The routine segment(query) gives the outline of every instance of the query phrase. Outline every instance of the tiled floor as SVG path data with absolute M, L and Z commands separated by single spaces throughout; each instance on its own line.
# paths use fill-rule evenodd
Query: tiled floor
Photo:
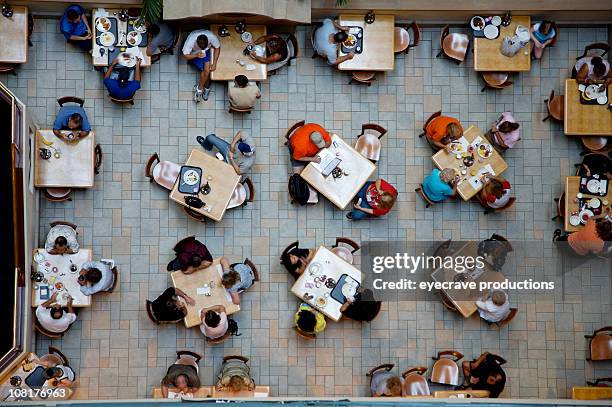
M 371 88 L 347 84 L 349 77 L 312 58 L 308 44 L 296 62 L 262 84 L 262 101 L 251 115 L 227 114 L 224 84 L 216 84 L 210 100 L 197 106 L 190 100 L 196 74 L 175 56 L 163 56 L 161 63 L 145 71 L 135 106 L 122 108 L 112 104 L 102 89 L 101 73 L 92 70 L 90 57 L 65 44 L 54 20 L 37 19 L 29 63 L 19 70 L 19 77 L 0 76 L 27 104 L 39 126 L 51 126 L 57 109 L 55 98 L 66 95 L 86 97 L 86 108 L 104 152 L 104 165 L 93 190 L 76 192 L 72 202 L 58 204 L 42 201 L 40 238 L 42 242 L 51 220 L 65 219 L 78 223 L 82 246 L 93 248 L 95 257 L 114 257 L 121 272 L 120 289 L 111 295 L 98 295 L 64 339 L 53 342 L 69 356 L 79 376 L 77 398 L 146 398 L 172 361 L 176 349 L 188 348 L 204 354 L 201 373 L 204 384 L 212 384 L 223 355 L 239 353 L 250 357 L 257 383 L 271 385 L 274 395 L 367 395 L 365 371 L 382 362 L 395 362 L 401 368 L 431 364 L 429 358 L 437 350 L 452 347 L 473 358 L 485 350 L 502 353 L 508 360 L 507 397 L 568 397 L 568 388 L 596 376 L 612 376 L 611 364 L 596 365 L 585 362 L 583 334 L 612 323 L 609 269 L 598 278 L 585 274 L 572 301 L 560 295 L 519 304 L 519 317 L 508 327 L 493 330 L 475 318 L 468 320 L 444 311 L 439 301 L 385 303 L 381 317 L 371 324 L 331 323 L 316 342 L 299 341 L 291 330 L 292 316 L 298 302 L 289 292 L 289 278 L 277 262 L 284 245 L 298 238 L 304 247 L 330 243 L 340 234 L 360 241 L 394 239 L 484 238 L 497 231 L 514 241 L 549 239 L 557 225 L 549 220 L 553 213 L 552 199 L 560 193 L 563 177 L 570 173 L 579 151 L 576 142 L 565 139 L 560 124 L 541 121 L 550 89 L 561 93 L 573 59 L 586 43 L 607 40 L 606 28 L 562 28 L 559 41 L 530 72 L 514 76 L 514 86 L 505 90 L 480 92 L 482 83 L 473 70 L 471 57 L 461 66 L 436 57 L 439 27 L 425 29 L 421 44 L 407 55 L 397 57 L 395 71 L 379 76 Z M 290 206 L 285 188 L 289 167 L 282 136 L 286 128 L 300 119 L 317 122 L 351 140 L 364 122 L 377 122 L 388 129 L 378 173 L 399 187 L 399 202 L 386 218 L 353 223 L 327 201 L 308 208 Z M 522 141 L 505 155 L 510 166 L 505 175 L 511 182 L 519 201 L 515 208 L 505 214 L 485 216 L 477 205 L 463 202 L 447 203 L 426 210 L 412 191 L 432 166 L 430 149 L 416 137 L 425 117 L 438 109 L 484 129 L 504 110 L 513 109 L 522 128 Z M 263 280 L 243 296 L 243 310 L 237 316 L 242 335 L 220 346 L 206 346 L 199 329 L 186 330 L 183 325 L 155 326 L 148 320 L 142 304 L 171 284 L 165 269 L 175 241 L 192 233 L 205 242 L 215 256 L 225 255 L 236 261 L 248 256 L 260 267 Z M 144 161 L 155 151 L 164 159 L 181 162 L 191 148 L 198 147 L 194 137 L 214 132 L 228 138 L 238 129 L 249 129 L 257 140 L 257 163 L 251 176 L 257 189 L 256 203 L 227 213 L 223 222 L 201 224 L 188 219 L 167 193 L 144 178 Z M 601 298 L 587 298 L 588 286 L 603 286 Z M 41 353 L 51 342 L 37 337 L 36 347 Z M 299 45 L 304 46 L 307 28 L 298 28 Z

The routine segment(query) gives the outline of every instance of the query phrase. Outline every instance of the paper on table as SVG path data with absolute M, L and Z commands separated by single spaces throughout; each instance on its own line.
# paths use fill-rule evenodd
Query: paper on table
M 496 175 L 493 169 L 490 164 L 488 164 L 483 167 L 479 169 L 478 173 L 474 176 L 468 179 L 469 184 L 475 189 L 478 190 L 482 187 L 482 183 L 480 179 L 484 173 L 489 173 L 494 176 L 495 175 Z
M 209 295 L 211 291 L 211 288 L 209 287 L 198 287 L 196 291 L 197 293 L 197 295 Z
M 267 393 L 261 392 L 254 392 L 254 397 L 267 397 Z
M 482 142 L 482 138 L 479 136 L 478 136 L 473 140 L 474 141 L 470 144 L 475 147 L 476 146 Z

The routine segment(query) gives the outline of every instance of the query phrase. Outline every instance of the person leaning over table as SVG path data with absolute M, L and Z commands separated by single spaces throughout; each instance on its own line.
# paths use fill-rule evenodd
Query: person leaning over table
M 162 294 L 152 301 L 151 309 L 154 317 L 161 322 L 175 322 L 184 318 L 187 314 L 187 310 L 185 305 L 180 299 L 184 300 L 189 305 L 195 305 L 195 300 L 178 288 L 168 287 Z
M 448 168 L 441 171 L 438 169 L 433 169 L 431 174 L 425 177 L 422 184 L 424 193 L 432 202 L 439 203 L 445 201 L 446 199 L 455 197 L 457 192 L 457 184 L 459 179 L 454 169 Z
M 533 50 L 533 54 L 536 59 L 540 59 L 542 57 L 545 47 L 549 45 L 557 34 L 553 26 L 553 22 L 548 20 L 543 20 L 543 21 L 536 23 L 531 27 L 530 31 L 531 39 L 534 45 Z
M 587 84 L 605 82 L 606 86 L 612 83 L 612 73 L 609 62 L 598 56 L 586 56 L 579 59 L 576 63 L 574 69 L 576 73 L 575 77 L 577 82 L 581 84 Z
M 73 4 L 66 9 L 60 20 L 60 30 L 67 42 L 73 43 L 77 45 L 84 51 L 89 51 L 93 48 L 92 31 L 87 20 L 84 9 L 80 5 Z
M 355 54 L 351 52 L 344 56 L 338 57 L 338 49 L 344 41 L 346 41 L 348 37 L 348 27 L 344 27 L 335 21 L 328 18 L 323 21 L 321 26 L 316 29 L 314 36 L 313 47 L 317 54 L 327 58 L 328 64 L 335 66 L 345 61 L 353 58 Z
M 213 262 L 213 258 L 206 245 L 197 240 L 193 235 L 178 242 L 173 249 L 176 255 L 176 256 L 167 266 L 167 271 L 176 271 L 181 270 L 185 274 L 191 274 L 198 270 L 209 267 Z
M 365 184 L 357 194 L 356 199 L 358 200 L 354 204 L 354 209 L 345 216 L 349 219 L 356 220 L 361 220 L 370 217 L 378 217 L 387 214 L 391 209 L 396 201 L 398 194 L 397 189 L 383 179 L 378 179 L 375 181 L 370 181 Z
M 60 224 L 51 228 L 47 235 L 45 243 L 45 250 L 50 254 L 56 255 L 71 254 L 76 254 L 79 250 L 79 245 L 76 231 L 71 226 Z
M 184 59 L 197 68 L 200 72 L 198 83 L 194 88 L 194 99 L 197 103 L 202 100 L 207 101 L 210 93 L 210 73 L 216 70 L 217 62 L 221 52 L 219 39 L 210 30 L 197 30 L 190 33 L 184 43 L 182 51 Z M 214 58 L 211 64 L 211 53 L 214 49 Z
M 402 394 L 402 383 L 400 378 L 389 371 L 381 370 L 374 372 L 370 378 L 370 388 L 372 397 L 400 397 Z
M 55 333 L 62 333 L 69 329 L 71 324 L 75 322 L 77 318 L 72 306 L 73 300 L 71 296 L 67 299 L 67 311 L 66 313 L 61 305 L 56 302 L 58 294 L 56 290 L 50 298 L 38 306 L 35 311 L 36 317 L 41 326 L 48 331 Z
M 313 334 L 315 335 L 323 331 L 326 327 L 326 321 L 324 315 L 306 303 L 302 303 L 295 314 L 294 321 L 298 330 L 307 334 Z
M 370 322 L 375 318 L 381 307 L 381 301 L 376 301 L 373 292 L 369 289 L 360 286 L 353 298 L 346 298 L 346 302 L 341 306 L 340 310 L 343 316 L 358 322 Z
M 269 34 L 257 38 L 253 43 L 257 45 L 265 43 L 266 52 L 265 56 L 258 56 L 254 50 L 251 50 L 249 56 L 255 60 L 263 64 L 269 64 L 286 60 L 289 52 L 287 43 L 283 38 L 276 34 Z
M 493 122 L 489 131 L 485 135 L 488 140 L 499 147 L 504 150 L 514 147 L 517 142 L 521 139 L 520 136 L 519 125 L 514 118 L 511 111 L 504 111 L 497 121 Z
M 465 361 L 461 364 L 464 375 L 464 385 L 458 386 L 458 390 L 468 389 L 475 390 L 488 390 L 490 398 L 498 398 L 505 386 L 506 380 L 506 375 L 501 366 L 507 362 L 500 356 L 485 352 L 478 359 L 470 361 Z
M 291 162 L 293 167 L 304 167 L 310 162 L 320 163 L 321 158 L 317 156 L 320 150 L 331 145 L 331 137 L 327 131 L 320 125 L 313 123 L 307 123 L 295 131 L 290 138 L 289 143 L 289 148 L 291 155 Z
M 433 144 L 435 146 L 441 149 L 446 149 L 450 152 L 450 143 L 453 141 L 458 139 L 463 136 L 463 129 L 460 123 L 457 119 L 447 116 L 438 116 L 430 121 L 427 125 L 425 131 L 425 135 Z
M 168 369 L 166 374 L 161 382 L 161 391 L 163 398 L 168 398 L 168 393 L 171 386 L 174 387 L 172 391 L 183 395 L 197 392 L 201 385 L 198 373 L 198 367 L 197 363 L 193 358 L 187 357 L 182 357 L 177 360 Z
M 148 32 L 152 37 L 146 49 L 147 56 L 157 56 L 169 49 L 174 45 L 174 37 L 175 39 L 174 29 L 169 24 L 162 22 L 157 22 L 159 23 L 149 25 L 147 29 Z
M 234 108 L 242 110 L 251 109 L 255 106 L 257 99 L 261 98 L 260 90 L 255 82 L 250 83 L 246 75 L 237 75 L 234 79 L 233 83 L 230 83 L 228 90 L 228 95 L 230 106 Z
M 479 193 L 479 199 L 482 204 L 493 209 L 503 208 L 509 201 L 511 196 L 511 186 L 508 181 L 501 177 L 491 177 L 484 175 L 482 179 L 483 187 Z
M 586 256 L 590 254 L 600 254 L 605 252 L 606 247 L 606 243 L 612 242 L 612 222 L 604 217 L 604 213 L 590 218 L 587 222 L 584 227 L 579 230 L 568 235 L 562 235 L 560 228 L 554 231 L 553 242 L 566 242 L 571 250 L 580 256 Z
M 57 380 L 55 387 L 70 387 L 75 379 L 75 374 L 72 368 L 69 366 L 62 364 L 56 354 L 46 354 L 39 358 L 35 356 L 32 360 L 32 362 L 46 368 L 42 375 L 48 380 Z
M 226 334 L 229 327 L 228 317 L 227 316 L 225 307 L 221 305 L 211 307 L 202 309 L 200 313 L 201 322 L 200 329 L 206 338 L 211 339 L 217 339 L 222 337 Z
M 224 391 L 239 392 L 244 390 L 253 391 L 256 387 L 255 382 L 250 373 L 250 368 L 245 361 L 235 358 L 225 359 L 218 375 L 218 380 L 215 388 L 220 391 Z
M 507 293 L 502 290 L 493 290 L 484 297 L 475 302 L 476 306 L 477 306 L 480 317 L 489 324 L 499 322 L 507 318 L 510 313 L 510 304 L 508 298 Z
M 253 271 L 250 266 L 244 263 L 235 263 L 230 265 L 229 261 L 224 256 L 219 260 L 223 270 L 221 282 L 223 286 L 230 295 L 234 304 L 240 304 L 240 293 L 253 285 L 254 279 Z
M 612 152 L 607 153 L 596 152 L 584 154 L 583 160 L 579 167 L 577 175 L 586 176 L 598 175 L 609 179 L 612 178 L 612 157 L 611 159 Z
M 112 269 L 114 266 L 114 260 L 110 259 L 103 259 L 100 261 L 89 261 L 83 264 L 78 276 L 77 280 L 80 287 L 80 291 L 85 295 L 92 295 L 99 292 L 108 291 L 112 288 L 115 278 Z
M 314 256 L 316 251 L 313 249 L 302 249 L 298 247 L 294 247 L 289 251 L 281 256 L 281 263 L 293 277 L 297 280 L 303 273 L 306 267 L 311 260 Z
M 53 129 L 53 133 L 58 137 L 63 137 L 61 130 L 65 130 L 72 131 L 76 138 L 84 137 L 88 135 L 91 130 L 91 127 L 85 110 L 80 106 L 74 106 L 62 106 L 59 111 L 54 122 Z
M 119 56 L 113 60 L 104 77 L 103 82 L 109 93 L 109 96 L 115 99 L 122 100 L 129 100 L 133 98 L 136 92 L 141 86 L 141 66 L 142 60 L 141 58 L 137 58 L 134 74 L 134 78 L 130 80 L 131 73 L 131 69 L 125 67 L 115 68 L 119 60 Z
M 247 131 L 239 130 L 230 143 L 220 138 L 214 134 L 210 134 L 205 138 L 201 136 L 197 136 L 198 143 L 207 151 L 211 151 L 215 146 L 223 156 L 225 161 L 230 164 L 238 175 L 244 175 L 255 164 L 255 146 L 254 139 Z

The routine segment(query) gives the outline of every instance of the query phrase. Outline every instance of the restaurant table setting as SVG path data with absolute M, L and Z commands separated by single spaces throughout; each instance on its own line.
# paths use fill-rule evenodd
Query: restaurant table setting
M 19 64 L 27 62 L 28 46 L 28 8 L 23 6 L 10 6 L 5 3 L 2 7 L 2 16 L 0 16 L 0 63 L 4 63 Z
M 512 16 L 508 14 L 502 16 L 496 15 L 484 17 L 475 15 L 470 21 L 470 25 L 474 39 L 474 71 L 493 72 L 510 72 L 529 71 L 531 66 L 530 49 L 531 51 L 530 36 L 531 17 L 527 16 Z
M 606 105 L 608 102 L 608 86 L 604 84 L 591 84 L 587 85 L 583 84 L 579 84 L 578 88 L 580 96 L 580 103 L 590 105 L 594 104 L 601 105 Z
M 609 180 L 605 177 L 595 174 L 592 176 L 574 176 L 566 178 L 566 192 L 565 196 L 566 202 L 565 231 L 577 231 L 586 224 L 591 217 L 602 215 L 608 217 L 612 216 L 612 194 L 609 188 Z
M 263 64 L 249 56 L 250 52 L 255 51 L 256 56 L 264 57 L 266 53 L 266 43 L 256 44 L 252 42 L 267 34 L 266 26 L 260 25 L 247 25 L 243 22 L 238 22 L 233 30 L 228 29 L 226 25 L 211 25 L 211 31 L 218 34 L 220 43 L 221 51 L 215 71 L 211 72 L 211 80 L 232 81 L 236 75 L 245 75 L 252 81 L 261 81 L 267 79 L 267 65 Z M 214 49 L 211 49 L 211 61 L 214 61 Z
M 73 298 L 73 307 L 86 307 L 91 305 L 91 297 L 83 294 L 78 283 L 78 276 L 83 264 L 92 260 L 92 251 L 88 249 L 81 249 L 76 253 L 72 254 L 56 255 L 50 254 L 43 248 L 34 250 L 31 276 L 32 282 L 32 306 L 36 307 L 49 299 L 54 293 L 58 293 L 56 302 L 61 305 L 66 305 L 70 296 Z
M 395 16 L 391 15 L 376 15 L 370 12 L 365 15 L 352 14 L 340 15 L 338 21 L 343 27 L 348 27 L 348 38 L 341 45 L 338 55 L 342 56 L 351 52 L 355 54 L 353 58 L 338 64 L 338 70 L 363 71 L 389 71 L 394 69 Z
M 612 136 L 612 109 L 609 109 L 610 103 L 610 87 L 600 84 L 590 84 L 588 85 L 578 84 L 575 79 L 566 79 L 565 83 L 564 114 L 564 133 L 567 135 L 586 136 L 590 137 L 601 136 Z
M 345 303 L 347 298 L 353 299 L 361 283 L 361 272 L 325 247 L 321 246 L 307 266 L 303 273 L 292 287 L 291 291 L 297 296 L 333 320 L 338 321 L 341 317 L 340 307 Z
M 94 47 L 92 53 L 94 64 L 96 66 L 108 66 L 119 54 L 124 54 L 122 65 L 129 67 L 134 67 L 138 58 L 142 59 L 142 66 L 146 66 L 150 65 L 150 58 L 146 56 L 145 50 L 148 43 L 147 29 L 144 20 L 140 17 L 130 17 L 125 10 L 113 10 L 95 9 L 93 13 L 94 41 Z

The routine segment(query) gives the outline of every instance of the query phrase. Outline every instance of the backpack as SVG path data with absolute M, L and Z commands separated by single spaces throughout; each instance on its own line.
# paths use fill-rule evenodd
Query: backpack
M 238 333 L 238 329 L 239 329 L 237 322 L 232 318 L 229 318 L 228 316 L 228 332 L 230 332 L 232 336 L 240 336 L 242 335 Z
M 289 177 L 288 185 L 288 189 L 290 197 L 292 202 L 295 201 L 301 205 L 305 205 L 308 201 L 310 196 L 310 191 L 308 185 L 304 179 L 298 174 L 294 174 Z

